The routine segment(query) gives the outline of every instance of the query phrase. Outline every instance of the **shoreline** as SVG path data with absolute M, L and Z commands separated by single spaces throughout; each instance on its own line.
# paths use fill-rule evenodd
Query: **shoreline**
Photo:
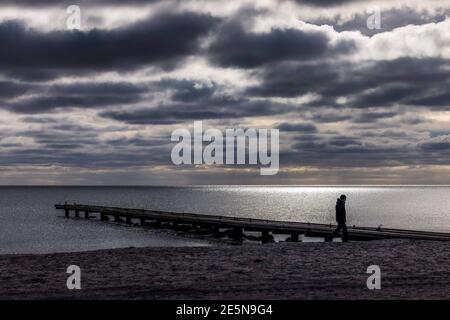
M 180 247 L 156 247 L 101 250 L 71 253 L 6 255 L 0 255 L 0 299 L 258 299 L 450 299 L 450 272 L 447 267 L 450 263 L 450 246 L 444 242 L 404 240 L 379 240 L 345 243 L 336 242 L 330 243 L 297 243 L 247 244 L 240 246 Z M 81 269 L 81 290 L 68 290 L 66 286 L 67 275 L 66 270 L 69 265 L 78 265 Z M 367 267 L 371 265 L 379 265 L 381 269 L 381 290 L 368 290 L 366 284 L 368 276 Z

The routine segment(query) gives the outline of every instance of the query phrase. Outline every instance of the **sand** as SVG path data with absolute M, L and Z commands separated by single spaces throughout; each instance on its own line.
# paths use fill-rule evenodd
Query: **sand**
M 381 240 L 377 241 L 342 243 L 274 243 L 265 245 L 253 244 L 238 246 L 225 246 L 174 248 L 134 248 L 105 250 L 77 253 L 65 253 L 38 255 L 0 255 L 0 299 L 400 299 L 413 299 L 450 298 L 450 244 L 442 242 L 401 240 Z M 71 263 L 81 267 L 81 290 L 68 290 L 66 286 L 66 269 Z M 369 265 L 379 265 L 381 269 L 381 290 L 368 290 L 366 284 L 367 277 L 366 270 Z

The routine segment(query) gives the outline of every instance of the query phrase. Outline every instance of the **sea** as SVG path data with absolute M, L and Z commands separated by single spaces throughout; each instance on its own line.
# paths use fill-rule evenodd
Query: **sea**
M 106 223 L 97 220 L 73 219 L 66 219 L 63 212 L 55 210 L 54 205 L 58 203 L 73 203 L 197 213 L 279 220 L 318 223 L 334 223 L 334 209 L 336 198 L 343 194 L 347 195 L 347 224 L 359 226 L 376 226 L 420 230 L 450 232 L 450 186 L 192 186 L 178 187 L 162 186 L 140 187 L 66 187 L 55 186 L 25 187 L 5 187 L 0 187 L 0 254 L 26 254 L 70 252 L 115 248 L 157 246 L 206 246 L 212 244 L 203 240 L 140 227 L 129 227 L 122 224 Z

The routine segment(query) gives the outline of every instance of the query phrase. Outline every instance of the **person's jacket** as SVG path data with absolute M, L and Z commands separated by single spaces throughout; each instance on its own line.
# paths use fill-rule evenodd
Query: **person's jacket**
M 341 200 L 338 197 L 336 204 L 336 221 L 339 223 L 345 223 L 346 221 L 346 215 L 345 202 Z

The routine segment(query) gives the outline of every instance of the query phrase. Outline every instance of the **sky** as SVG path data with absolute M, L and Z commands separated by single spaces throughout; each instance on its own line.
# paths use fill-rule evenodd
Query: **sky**
M 233 1 L 201 0 L 168 1 L 140 0 L 19 1 L 4 0 L 0 4 L 0 185 L 182 185 L 207 184 L 387 185 L 416 184 L 450 184 L 450 17 L 450 1 L 290 0 Z M 171 133 L 178 128 L 192 128 L 194 121 L 203 121 L 204 126 L 224 130 L 228 128 L 271 128 L 280 130 L 280 168 L 277 175 L 261 177 L 259 166 L 211 165 L 173 165 L 170 157 L 172 148 Z M 68 7 L 75 4 L 80 8 L 80 26 L 76 30 L 68 28 Z

